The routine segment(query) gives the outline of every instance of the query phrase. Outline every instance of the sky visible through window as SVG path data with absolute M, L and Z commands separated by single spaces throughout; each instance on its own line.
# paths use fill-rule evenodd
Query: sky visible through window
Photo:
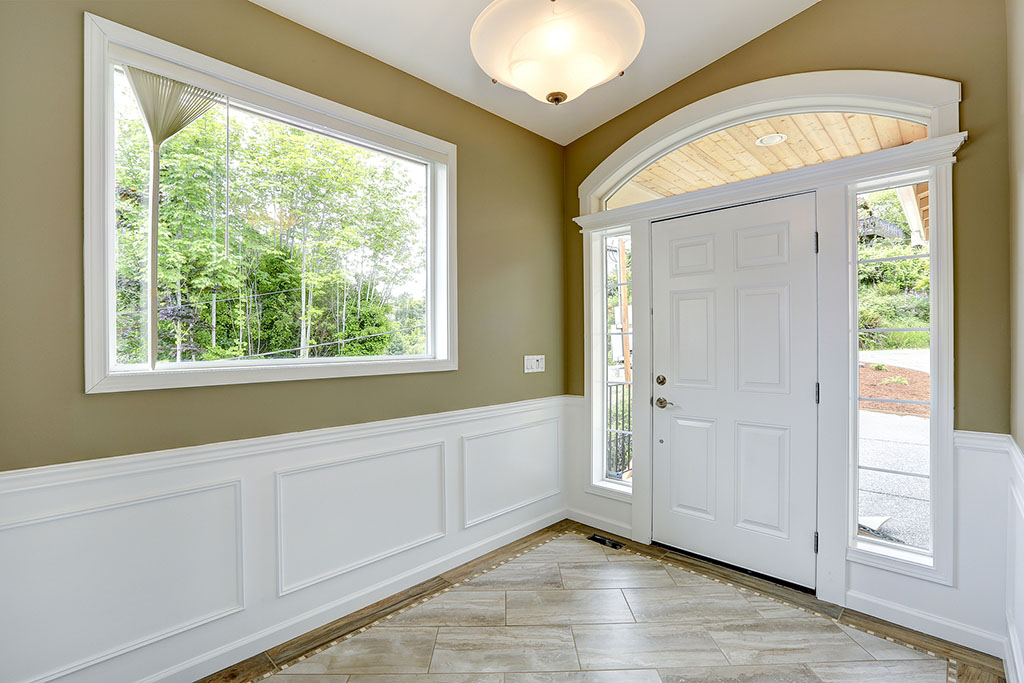
M 230 359 L 296 359 L 358 356 L 402 357 L 427 355 L 427 165 L 360 146 L 276 120 L 224 99 L 160 146 L 160 176 L 158 286 L 158 363 L 194 363 Z M 150 144 L 145 121 L 123 69 L 113 66 L 115 115 L 116 361 L 121 366 L 143 365 L 147 361 L 149 200 Z

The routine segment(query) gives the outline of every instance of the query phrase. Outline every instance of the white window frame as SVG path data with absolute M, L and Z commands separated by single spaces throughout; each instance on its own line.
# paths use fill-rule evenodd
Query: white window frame
M 931 386 L 929 435 L 930 465 L 929 479 L 932 550 L 928 552 L 862 536 L 858 532 L 859 475 L 858 392 L 852 394 L 850 400 L 850 452 L 851 456 L 848 561 L 889 570 L 946 585 L 953 585 L 955 516 L 954 489 L 953 307 L 952 232 L 952 162 L 895 175 L 884 176 L 851 184 L 848 188 L 850 259 L 850 386 L 856 390 L 858 386 L 858 318 L 857 195 L 926 181 L 929 185 L 930 339 Z
M 85 13 L 84 166 L 85 392 L 94 393 L 340 377 L 457 370 L 456 281 L 456 145 L 390 122 L 228 64 L 96 16 Z M 412 357 L 348 357 L 336 358 L 215 361 L 170 367 L 163 363 L 155 369 L 126 369 L 117 367 L 112 332 L 114 324 L 114 249 L 113 86 L 110 62 L 126 63 L 219 93 L 299 124 L 303 127 L 385 152 L 428 164 L 427 273 L 427 355 Z
M 586 362 L 588 369 L 587 375 L 591 384 L 588 391 L 590 420 L 589 459 L 587 490 L 594 494 L 618 500 L 630 501 L 633 488 L 630 480 L 618 480 L 607 477 L 607 436 L 606 432 L 607 412 L 607 362 L 605 354 L 606 316 L 597 313 L 605 310 L 607 298 L 604 241 L 611 236 L 631 234 L 630 225 L 625 225 L 586 233 L 584 262 L 585 278 L 585 323 L 587 331 Z M 637 368 L 634 362 L 633 369 L 634 386 L 632 394 L 634 403 L 637 399 Z M 636 349 L 637 340 L 634 327 L 631 348 Z M 633 293 L 633 310 L 638 311 L 635 292 L 634 288 Z M 631 252 L 636 259 L 635 245 L 631 243 Z M 636 444 L 634 439 L 632 446 L 635 454 Z

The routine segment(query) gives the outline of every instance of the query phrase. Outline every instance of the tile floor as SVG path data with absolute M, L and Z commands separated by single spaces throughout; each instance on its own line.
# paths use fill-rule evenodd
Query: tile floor
M 393 615 L 325 650 L 284 667 L 273 683 L 678 683 L 745 682 L 840 683 L 850 681 L 909 683 L 946 683 L 947 661 L 735 587 L 629 552 L 605 547 L 570 532 Z

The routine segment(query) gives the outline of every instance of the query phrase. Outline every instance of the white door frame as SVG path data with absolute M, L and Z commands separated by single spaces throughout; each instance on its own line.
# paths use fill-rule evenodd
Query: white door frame
M 845 604 L 848 550 L 852 536 L 850 508 L 852 479 L 850 458 L 823 458 L 822 453 L 850 453 L 851 339 L 849 332 L 849 310 L 854 292 L 851 286 L 853 215 L 851 189 L 868 180 L 925 171 L 943 188 L 950 188 L 955 153 L 967 138 L 959 129 L 960 83 L 912 74 L 877 71 L 833 71 L 799 74 L 750 83 L 698 101 L 666 117 L 635 136 L 602 162 L 580 186 L 581 217 L 575 219 L 584 235 L 586 401 L 591 419 L 596 415 L 603 389 L 594 370 L 600 354 L 593 352 L 597 323 L 590 303 L 596 292 L 591 233 L 628 227 L 632 237 L 634 388 L 632 493 L 616 489 L 609 494 L 632 502 L 632 539 L 646 543 L 651 541 L 652 488 L 651 469 L 653 410 L 648 389 L 652 383 L 651 293 L 650 242 L 652 221 L 718 209 L 807 191 L 815 191 L 819 231 L 823 234 L 819 259 L 820 273 L 843 273 L 844 277 L 819 277 L 819 373 L 823 390 L 819 409 L 818 526 L 821 537 L 817 562 L 817 595 L 836 604 Z M 739 123 L 775 115 L 822 110 L 854 111 L 913 120 L 928 125 L 928 138 L 904 146 L 602 212 L 605 199 L 653 160 L 692 140 Z M 945 505 L 944 534 L 935 529 L 935 581 L 951 584 L 953 556 L 952 455 L 952 375 L 950 371 L 936 395 L 944 443 L 936 445 L 938 453 L 949 452 L 936 503 Z M 947 329 L 935 332 L 952 340 L 952 260 L 946 257 L 942 280 L 949 292 L 937 294 L 941 304 L 937 314 Z M 942 206 L 933 230 L 951 256 L 951 214 Z M 603 438 L 592 429 L 591 457 L 597 453 Z M 601 486 L 590 466 L 587 490 Z

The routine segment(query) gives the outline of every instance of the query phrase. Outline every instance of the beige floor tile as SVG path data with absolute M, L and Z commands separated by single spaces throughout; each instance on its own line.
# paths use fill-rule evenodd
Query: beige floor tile
M 604 546 L 587 540 L 581 536 L 572 535 L 553 540 L 514 559 L 511 563 L 526 562 L 580 562 L 607 561 L 607 554 Z
M 547 673 L 511 673 L 505 674 L 505 683 L 661 683 L 658 673 L 650 668 L 645 670 L 631 670 Z
M 620 549 L 616 549 L 604 546 L 603 548 L 607 560 L 619 562 L 627 561 L 652 561 L 650 557 Z
M 675 583 L 680 586 L 713 584 L 716 585 L 723 585 L 713 580 L 672 565 L 665 565 L 666 570 Z
M 660 669 L 659 673 L 663 683 L 820 683 L 819 679 L 806 665 L 800 664 L 781 665 L 704 667 L 673 669 Z
M 390 619 L 383 623 L 388 625 L 419 626 L 493 626 L 505 624 L 505 591 L 449 591 Z
M 483 590 L 535 590 L 558 589 L 563 588 L 558 566 L 555 562 L 512 562 L 499 566 L 480 576 L 466 581 L 455 587 L 452 591 Z
M 520 626 L 516 627 L 443 627 L 439 629 L 430 668 L 431 673 L 464 672 L 489 672 L 512 671 L 526 672 L 545 671 L 570 671 L 579 669 L 571 631 L 567 626 Z
M 761 596 L 756 596 L 746 591 L 743 595 L 747 600 L 758 612 L 764 618 L 813 618 L 816 616 L 811 613 L 782 604 Z
M 710 623 L 704 625 L 733 665 L 848 661 L 870 659 L 870 655 L 832 622 L 824 619 L 768 619 L 761 618 L 752 621 L 720 624 Z
M 350 677 L 348 683 L 502 683 L 503 673 L 469 673 L 467 674 L 407 674 L 385 675 L 357 675 Z M 294 683 L 306 683 L 303 681 L 297 681 Z
M 624 588 L 661 587 L 676 585 L 662 564 L 651 560 L 643 559 L 633 562 L 558 563 L 564 586 L 569 589 Z
M 637 622 L 663 622 L 702 623 L 760 619 L 760 614 L 736 589 L 721 584 L 679 586 L 668 588 L 622 589 Z
M 290 675 L 301 674 L 405 673 L 427 673 L 437 629 L 433 628 L 403 627 L 387 628 L 379 627 L 371 629 L 322 652 L 286 668 Z
M 573 631 L 580 660 L 583 669 L 618 669 L 724 665 L 729 663 L 704 628 L 677 624 L 648 624 L 618 624 L 574 626 Z
M 280 681 L 271 683 L 348 683 L 351 678 L 347 675 L 315 674 L 291 674 L 289 669 L 286 670 L 268 678 L 263 680 L 271 680 L 277 677 Z
M 634 618 L 620 590 L 616 589 L 594 590 L 528 591 L 508 591 L 507 596 L 507 624 L 514 625 L 598 624 L 603 623 L 634 623 Z
M 869 662 L 814 663 L 808 665 L 817 676 L 825 683 L 850 683 L 866 681 L 873 683 L 946 683 L 946 664 L 945 660 L 920 660 Z
M 853 628 L 840 624 L 839 627 L 861 646 L 876 660 L 901 660 L 924 659 L 936 659 L 926 654 L 900 644 L 886 640 Z

